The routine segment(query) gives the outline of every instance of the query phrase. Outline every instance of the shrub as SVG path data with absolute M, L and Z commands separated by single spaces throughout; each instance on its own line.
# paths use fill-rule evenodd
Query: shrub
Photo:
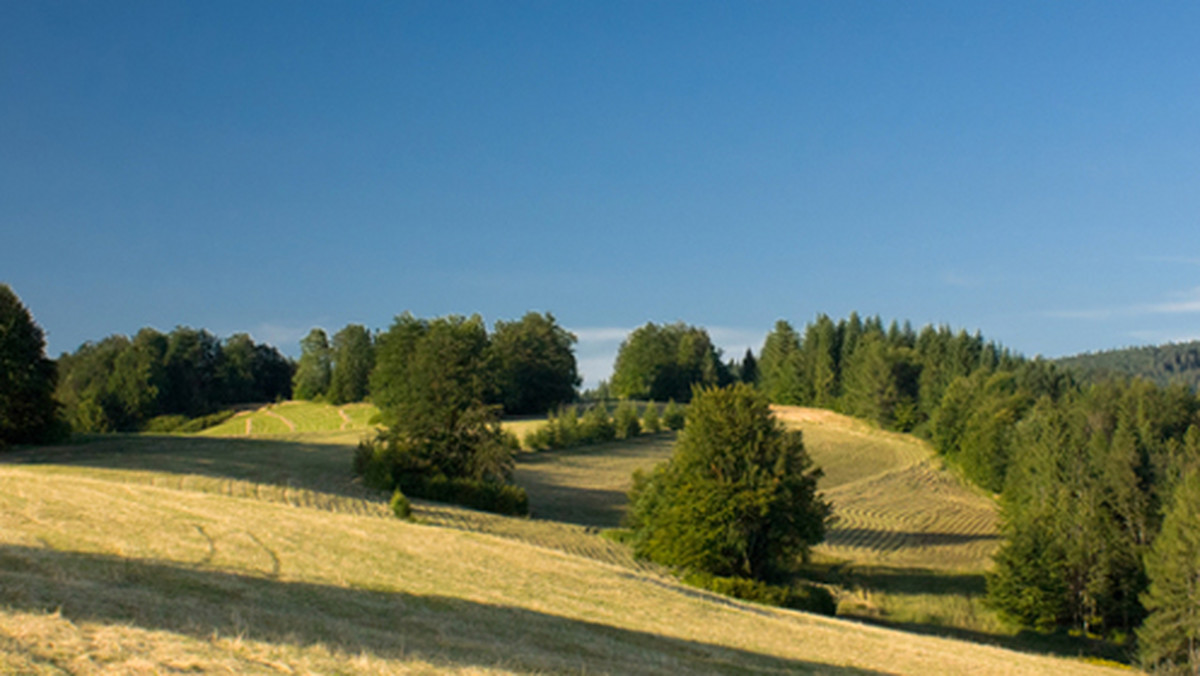
M 157 416 L 147 421 L 143 428 L 143 432 L 158 433 L 170 433 L 178 431 L 188 420 L 187 416 L 176 414 L 164 415 Z
M 218 412 L 194 418 L 189 418 L 183 415 L 175 414 L 157 416 L 151 419 L 143 426 L 142 431 L 153 433 L 195 433 L 220 424 L 232 418 L 236 412 L 232 410 L 224 410 Z
M 402 519 L 410 519 L 412 511 L 410 502 L 401 491 L 397 489 L 394 492 L 390 501 L 389 506 L 394 515 Z
M 686 584 L 726 596 L 757 603 L 832 616 L 836 613 L 836 604 L 831 593 L 824 588 L 806 584 L 795 586 L 772 585 L 761 581 L 746 578 L 717 576 L 700 573 L 691 573 L 683 579 Z
M 682 430 L 685 424 L 685 413 L 683 409 L 675 403 L 674 399 L 670 399 L 666 405 L 662 413 L 662 422 L 669 430 L 676 431 Z
M 625 400 L 620 403 L 614 413 L 614 422 L 617 438 L 622 439 L 634 437 L 640 434 L 641 430 L 641 424 L 638 415 L 636 406 L 632 401 Z
M 642 416 L 642 427 L 647 433 L 656 434 L 662 430 L 662 421 L 660 417 L 657 404 L 652 400 L 647 403 Z
M 398 489 L 413 497 L 460 505 L 474 509 L 512 516 L 528 516 L 528 497 L 525 490 L 517 485 L 463 478 L 449 478 L 443 475 L 429 477 L 413 474 L 407 474 L 396 478 Z
M 603 403 L 597 403 L 585 412 L 580 423 L 580 435 L 582 443 L 601 443 L 613 440 L 616 436 L 616 429 L 608 413 L 607 408 Z

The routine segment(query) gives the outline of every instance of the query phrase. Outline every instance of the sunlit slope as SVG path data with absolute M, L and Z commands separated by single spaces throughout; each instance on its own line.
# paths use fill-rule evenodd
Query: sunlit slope
M 257 437 L 317 432 L 366 432 L 369 428 L 369 421 L 378 410 L 369 403 L 357 403 L 337 406 L 305 401 L 287 401 L 240 412 L 222 424 L 207 429 L 199 434 L 203 436 L 232 436 Z
M 825 410 L 778 406 L 773 409 L 786 425 L 803 430 L 806 449 L 824 473 L 819 486 L 834 508 L 835 522 L 818 554 L 855 563 L 948 570 L 984 570 L 999 542 L 998 521 L 994 503 L 940 468 L 929 445 L 909 435 L 886 432 L 852 418 Z M 645 437 L 629 442 L 527 455 L 517 465 L 516 480 L 529 491 L 532 510 L 537 516 L 597 527 L 616 527 L 627 508 L 625 496 L 635 469 L 647 470 L 671 457 L 673 436 Z
M 266 498 L 240 497 L 116 480 L 121 468 L 91 475 L 89 466 L 0 465 L 0 668 L 35 673 L 225 672 L 230 673 L 388 673 L 412 671 L 654 673 L 1104 673 L 1086 665 L 735 603 L 677 586 L 671 580 L 494 536 L 291 504 Z
M 825 474 L 820 486 L 833 507 L 837 519 L 819 553 L 860 563 L 948 570 L 984 570 L 999 543 L 998 517 L 995 503 L 942 468 L 930 446 L 912 436 L 882 431 L 855 419 L 827 411 L 794 407 L 774 407 L 778 418 L 803 430 L 806 447 Z

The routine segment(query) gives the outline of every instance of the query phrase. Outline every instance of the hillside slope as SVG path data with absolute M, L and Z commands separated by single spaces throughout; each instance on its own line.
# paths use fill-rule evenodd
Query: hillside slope
M 123 469 L 94 477 L 92 468 L 48 464 L 0 465 L 0 667 L 34 673 L 116 673 L 178 671 L 257 673 L 299 672 L 392 673 L 396 671 L 678 673 L 1103 673 L 1083 664 L 736 603 L 676 585 L 672 580 L 497 537 L 289 503 L 114 480 Z

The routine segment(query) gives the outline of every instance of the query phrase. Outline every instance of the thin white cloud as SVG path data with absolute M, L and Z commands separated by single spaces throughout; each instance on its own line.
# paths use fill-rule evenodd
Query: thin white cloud
M 1152 315 L 1183 314 L 1200 313 L 1200 286 L 1184 292 L 1175 294 L 1177 299 L 1162 302 L 1134 305 L 1074 310 L 1049 311 L 1042 314 L 1048 317 L 1066 319 L 1101 320 L 1119 317 L 1130 317 Z
M 634 329 L 625 327 L 593 327 L 571 328 L 566 329 L 574 334 L 580 343 L 615 342 L 619 342 L 625 339 Z
M 1196 287 L 1182 294 L 1177 294 L 1181 297 L 1177 300 L 1145 306 L 1148 314 L 1186 314 L 1200 312 L 1200 287 Z

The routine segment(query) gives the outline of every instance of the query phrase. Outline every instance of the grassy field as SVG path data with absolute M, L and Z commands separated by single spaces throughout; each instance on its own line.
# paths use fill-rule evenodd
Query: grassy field
M 631 468 L 650 466 L 670 454 L 670 436 L 520 457 L 516 479 L 529 489 L 535 519 L 514 519 L 417 502 L 418 525 L 388 517 L 384 497 L 359 487 L 349 470 L 353 444 L 368 422 L 349 429 L 322 412 L 280 404 L 273 409 L 297 427 L 265 439 L 244 436 L 121 436 L 4 457 L 0 467 L 0 673 L 447 673 L 1105 673 L 1093 665 L 744 604 L 679 586 L 660 569 L 634 561 L 624 547 L 596 534 L 619 521 Z M 828 455 L 827 493 L 872 485 L 879 474 L 903 476 L 928 462 L 913 449 L 868 450 L 889 438 L 865 427 L 856 443 L 836 441 L 844 418 L 800 423 L 814 455 Z M 972 579 L 940 568 L 924 583 L 898 561 L 916 561 L 962 542 L 907 545 L 918 554 L 881 553 L 856 572 L 862 584 L 914 592 L 936 584 L 970 586 Z M 832 543 L 827 554 L 865 552 L 870 546 Z M 887 468 L 876 474 L 862 472 L 869 455 Z M 912 516 L 894 520 L 913 533 Z

